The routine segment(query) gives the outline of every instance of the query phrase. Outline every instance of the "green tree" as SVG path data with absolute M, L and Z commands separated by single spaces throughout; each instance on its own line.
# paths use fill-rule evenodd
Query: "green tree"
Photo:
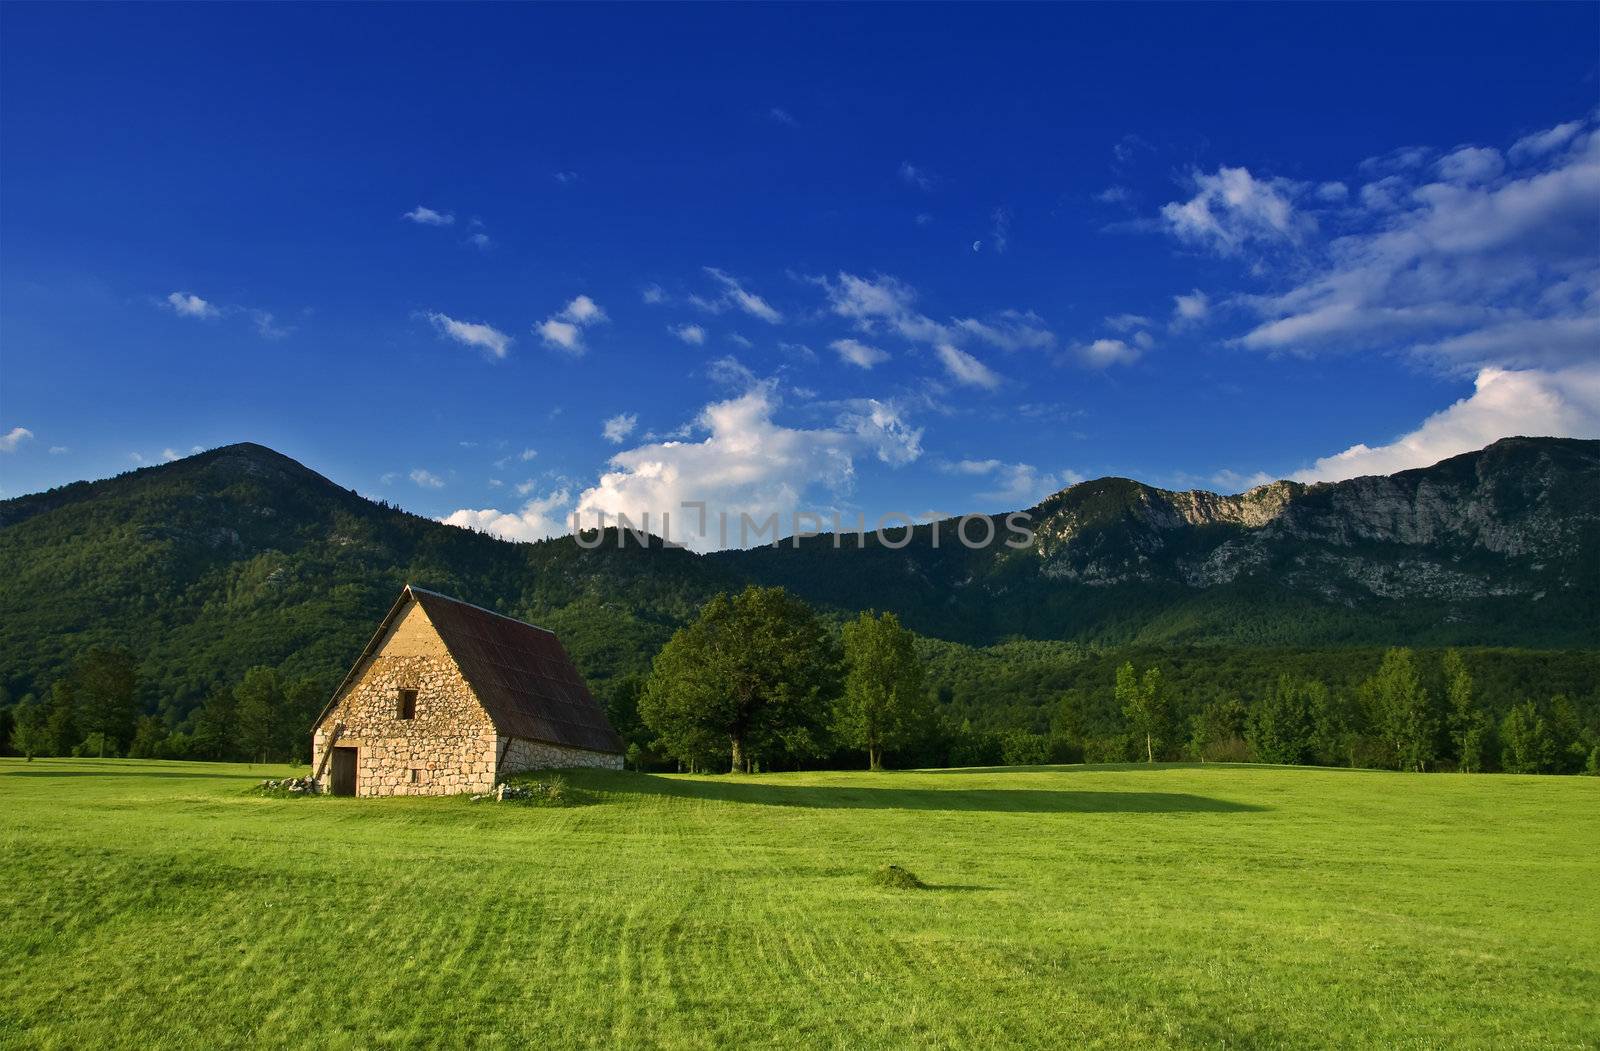
M 1406 648 L 1391 648 L 1384 654 L 1378 670 L 1362 684 L 1361 690 L 1371 714 L 1373 726 L 1392 755 L 1399 769 L 1424 770 L 1435 754 L 1434 740 L 1438 725 L 1427 691 L 1422 687 L 1414 665 L 1412 651 Z
M 895 614 L 887 612 L 878 617 L 863 611 L 856 620 L 843 626 L 843 649 L 846 665 L 843 693 L 836 710 L 836 730 L 844 743 L 867 750 L 870 770 L 882 770 L 884 750 L 905 746 L 926 714 L 923 668 L 914 650 L 914 635 L 902 627 Z
M 1250 709 L 1245 736 L 1254 757 L 1260 762 L 1297 765 L 1306 763 L 1312 755 L 1314 732 L 1313 711 L 1326 702 L 1326 689 L 1321 682 L 1297 678 L 1284 673 Z
M 1482 772 L 1487 738 L 1491 724 L 1488 716 L 1477 703 L 1473 681 L 1462 656 L 1456 649 L 1450 649 L 1444 654 L 1443 662 L 1450 734 L 1459 770 L 1463 772 Z
M 839 684 L 839 648 L 809 607 L 781 589 L 750 586 L 737 596 L 718 595 L 708 602 L 693 623 L 677 631 L 656 657 L 639 706 L 640 714 L 669 754 L 691 763 L 702 760 L 715 742 L 721 741 L 733 771 L 752 771 L 759 762 L 777 757 L 816 755 L 822 751 L 825 720 Z
M 49 755 L 67 755 L 78 741 L 78 731 L 77 702 L 72 680 L 69 678 L 55 682 L 52 686 L 45 732 L 45 747 L 40 754 Z
M 36 756 L 50 754 L 52 743 L 48 726 L 50 710 L 48 706 L 30 694 L 24 696 L 14 710 L 11 742 L 13 749 L 30 761 Z
M 228 759 L 238 754 L 234 740 L 236 703 L 233 691 L 226 687 L 219 686 L 213 688 L 200 707 L 191 715 L 190 750 L 198 758 L 216 760 Z
M 1146 670 L 1142 678 L 1137 677 L 1132 662 L 1127 662 L 1118 669 L 1115 687 L 1115 697 L 1136 736 L 1143 738 L 1148 762 L 1153 764 L 1155 751 L 1163 743 L 1161 738 L 1166 722 L 1165 698 L 1161 686 L 1160 670 L 1153 667 Z
M 128 758 L 159 758 L 165 755 L 165 746 L 169 736 L 166 726 L 158 716 L 145 714 L 138 719 L 133 737 L 127 752 Z
M 265 666 L 256 666 L 247 670 L 241 683 L 236 689 L 235 736 L 238 748 L 251 760 L 265 762 L 268 754 L 276 742 L 278 721 L 284 702 L 282 685 L 276 670 Z
M 99 756 L 103 758 L 109 744 L 113 750 L 132 738 L 137 712 L 135 700 L 136 672 L 132 655 L 125 648 L 95 646 L 84 652 L 78 659 L 72 675 L 73 687 L 81 717 L 82 728 L 96 744 Z
M 1238 699 L 1229 698 L 1208 704 L 1191 718 L 1190 752 L 1202 762 L 1227 755 L 1231 748 L 1237 755 L 1238 743 L 1244 740 L 1248 710 Z
M 1047 736 L 1020 729 L 1006 732 L 1001 738 L 1001 761 L 1008 766 L 1026 766 L 1041 765 L 1049 761 L 1049 740 Z
M 1503 744 L 1502 766 L 1507 772 L 1533 774 L 1550 772 L 1555 760 L 1556 748 L 1545 719 L 1533 702 L 1527 701 L 1513 707 L 1502 722 L 1501 737 Z

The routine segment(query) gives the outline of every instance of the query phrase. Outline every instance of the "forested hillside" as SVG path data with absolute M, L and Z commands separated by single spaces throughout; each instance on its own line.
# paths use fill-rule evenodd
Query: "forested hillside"
M 950 709 L 995 725 L 1043 725 L 1058 694 L 1103 685 L 1122 651 L 1136 647 L 1152 660 L 1199 662 L 1214 679 L 1233 662 L 1270 679 L 1277 664 L 1262 653 L 1298 652 L 1330 669 L 1375 665 L 1379 647 L 1396 644 L 1588 649 L 1600 644 L 1600 442 L 1514 438 L 1424 470 L 1322 486 L 1276 483 L 1237 497 L 1167 492 L 1116 478 L 1072 486 L 1034 508 L 1035 545 L 966 550 L 945 522 L 936 547 L 927 525 L 902 549 L 830 539 L 709 556 L 656 546 L 582 550 L 570 539 L 513 545 L 366 500 L 268 448 L 244 443 L 99 481 L 0 502 L 0 681 L 10 698 L 43 693 L 91 645 L 125 647 L 136 659 L 141 705 L 176 724 L 216 686 L 235 683 L 256 664 L 332 685 L 406 581 L 552 627 L 599 690 L 644 671 L 663 641 L 711 595 L 750 582 L 783 584 L 835 618 L 866 608 L 891 609 L 924 637 L 934 685 Z M 1528 654 L 1505 658 L 1545 684 L 1547 659 Z M 1328 654 L 1364 646 L 1346 662 Z

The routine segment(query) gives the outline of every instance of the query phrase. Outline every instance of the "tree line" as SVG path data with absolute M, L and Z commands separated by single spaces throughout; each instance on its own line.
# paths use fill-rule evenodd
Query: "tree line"
M 0 706 L 0 740 L 8 741 L 13 752 L 26 757 L 61 756 L 220 760 L 264 762 L 309 760 L 309 726 L 328 696 L 326 684 L 313 677 L 287 678 L 268 666 L 250 667 L 237 684 L 214 687 L 199 706 L 175 723 L 159 714 L 141 713 L 137 700 L 139 683 L 135 658 L 125 647 L 93 646 L 80 653 L 67 673 L 55 681 L 43 697 L 28 693 L 13 704 Z
M 1446 650 L 1434 674 L 1424 676 L 1417 653 L 1404 647 L 1387 650 L 1373 673 L 1350 686 L 1283 671 L 1254 697 L 1235 695 L 1196 700 L 1174 690 L 1160 667 L 1123 663 L 1099 691 L 1072 690 L 1060 698 L 1047 728 L 979 726 L 940 700 L 914 636 L 891 614 L 863 613 L 834 632 L 804 603 L 780 588 L 751 586 L 738 595 L 718 595 L 659 651 L 648 676 L 624 678 L 611 690 L 607 704 L 636 768 L 742 771 L 855 764 L 917 766 L 1026 765 L 1054 762 L 1244 761 L 1467 772 L 1600 773 L 1600 706 L 1561 696 L 1518 700 L 1500 716 L 1484 703 L 1464 654 Z

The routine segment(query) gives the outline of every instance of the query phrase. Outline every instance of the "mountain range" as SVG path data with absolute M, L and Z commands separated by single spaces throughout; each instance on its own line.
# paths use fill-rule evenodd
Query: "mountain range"
M 956 540 L 956 519 L 917 527 L 909 541 L 822 537 L 706 556 L 657 543 L 582 549 L 570 536 L 530 544 L 503 541 L 372 502 L 271 449 L 243 442 L 101 481 L 81 482 L 0 502 L 0 682 L 13 696 L 44 687 L 88 644 L 115 642 L 139 654 L 146 688 L 187 708 L 212 685 L 261 662 L 315 676 L 341 672 L 404 583 L 411 582 L 550 627 L 561 634 L 587 675 L 599 681 L 644 670 L 657 647 L 712 594 L 751 582 L 783 585 L 832 615 L 887 608 L 925 638 L 978 647 L 1021 640 L 1101 646 L 1351 647 L 1397 644 L 1591 648 L 1600 646 L 1600 440 L 1509 438 L 1425 468 L 1334 483 L 1273 482 L 1237 495 L 1169 491 L 1117 477 L 1074 484 L 1027 510 L 1035 540 L 1026 547 L 967 548 Z

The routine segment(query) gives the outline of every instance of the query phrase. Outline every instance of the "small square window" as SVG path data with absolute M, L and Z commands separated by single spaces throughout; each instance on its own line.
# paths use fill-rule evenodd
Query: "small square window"
M 418 692 L 416 689 L 399 689 L 397 717 L 403 720 L 410 720 L 415 718 Z
M 410 778 L 409 776 L 410 783 L 415 784 L 420 783 L 421 779 L 421 770 L 418 768 L 411 768 L 409 771 Z

